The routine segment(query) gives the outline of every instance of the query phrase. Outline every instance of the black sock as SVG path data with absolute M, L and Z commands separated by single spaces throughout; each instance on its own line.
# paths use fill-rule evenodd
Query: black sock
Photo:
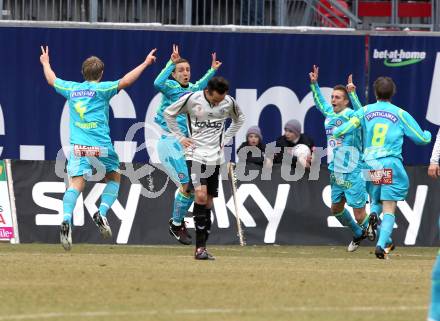
M 209 208 L 205 208 L 206 225 L 206 229 L 205 244 L 208 239 L 211 231 L 211 209 Z
M 206 211 L 205 205 L 197 204 L 199 203 L 194 203 L 194 207 L 193 212 L 195 226 L 196 232 L 196 248 L 203 247 L 207 246 L 206 245 L 206 217 L 205 213 Z

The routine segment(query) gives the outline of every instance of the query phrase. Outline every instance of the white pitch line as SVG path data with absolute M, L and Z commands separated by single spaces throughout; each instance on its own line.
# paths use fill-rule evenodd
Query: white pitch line
M 28 320 L 44 318 L 46 319 L 55 318 L 67 318 L 72 317 L 91 318 L 107 316 L 151 315 L 157 315 L 161 314 L 166 315 L 180 315 L 184 314 L 188 315 L 199 314 L 225 314 L 248 313 L 264 313 L 283 312 L 287 313 L 298 312 L 360 312 L 379 311 L 383 312 L 398 311 L 415 311 L 426 310 L 428 306 L 390 306 L 382 307 L 378 306 L 372 307 L 365 306 L 345 307 L 316 307 L 298 306 L 296 307 L 281 307 L 269 309 L 246 308 L 232 309 L 234 308 L 226 309 L 221 308 L 199 309 L 157 310 L 120 311 L 95 311 L 71 313 L 67 312 L 57 312 L 26 314 L 21 314 L 5 316 L 0 316 L 0 321 L 15 320 Z

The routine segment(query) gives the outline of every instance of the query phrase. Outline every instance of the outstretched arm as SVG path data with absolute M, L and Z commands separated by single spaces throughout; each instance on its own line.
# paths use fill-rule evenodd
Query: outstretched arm
M 174 71 L 176 62 L 181 58 L 180 55 L 178 45 L 173 44 L 173 51 L 170 58 L 165 67 L 156 78 L 154 82 L 154 87 L 158 90 L 162 92 L 166 89 L 166 82 L 173 71 Z
M 405 135 L 409 137 L 413 142 L 419 145 L 425 145 L 431 142 L 431 133 L 428 131 L 423 131 L 419 125 L 413 117 L 407 112 L 401 109 L 398 111 L 399 117 L 402 121 L 404 131 Z
M 156 61 L 155 52 L 156 54 L 157 49 L 154 49 L 150 51 L 150 52 L 143 63 L 138 66 L 125 75 L 119 82 L 118 89 L 119 90 L 126 88 L 132 85 L 139 77 L 145 69 Z
M 362 104 L 360 102 L 356 93 L 356 87 L 353 82 L 352 74 L 351 73 L 348 77 L 348 79 L 346 87 L 349 97 L 351 103 L 354 110 L 358 110 L 358 109 L 362 108 Z
M 331 106 L 324 98 L 321 92 L 319 85 L 318 86 L 319 67 L 315 65 L 313 65 L 313 71 L 309 73 L 310 81 L 310 86 L 313 94 L 313 98 L 315 103 L 315 105 L 322 114 L 327 117 L 333 110 Z
M 217 70 L 219 69 L 222 64 L 223 63 L 219 61 L 218 62 L 217 57 L 215 52 L 211 54 L 212 60 L 211 67 L 202 78 L 197 81 L 192 87 L 192 91 L 197 91 L 205 89 L 209 80 L 215 75 Z
M 40 56 L 40 61 L 43 67 L 44 74 L 49 85 L 54 86 L 54 81 L 55 83 L 56 76 L 50 65 L 49 58 L 49 49 L 47 45 L 44 49 L 43 46 L 40 46 L 42 54 Z

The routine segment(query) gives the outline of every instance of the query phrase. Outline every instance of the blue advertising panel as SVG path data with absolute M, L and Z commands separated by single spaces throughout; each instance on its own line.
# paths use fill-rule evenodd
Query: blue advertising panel
M 296 117 L 318 146 L 325 146 L 325 135 L 322 115 L 315 109 L 309 85 L 309 73 L 314 63 L 320 66 L 320 84 L 326 96 L 330 95 L 330 88 L 337 84 L 346 84 L 348 74 L 353 73 L 361 101 L 364 101 L 365 76 L 365 36 L 212 32 L 178 32 L 162 31 L 5 27 L 0 29 L 0 39 L 3 44 L 0 56 L 2 62 L 0 88 L 0 158 L 54 160 L 62 145 L 68 145 L 68 116 L 65 99 L 46 83 L 39 60 L 41 45 L 48 45 L 50 49 L 50 62 L 57 76 L 65 80 L 82 81 L 81 64 L 88 56 L 95 55 L 101 58 L 105 64 L 104 80 L 119 79 L 127 72 L 141 63 L 152 48 L 158 48 L 156 64 L 148 68 L 133 86 L 122 92 L 111 101 L 111 133 L 117 152 L 125 148 L 124 156 L 119 152 L 122 162 L 147 161 L 150 155 L 144 150 L 135 153 L 135 148 L 146 141 L 149 154 L 154 143 L 148 141 L 158 135 L 152 121 L 160 98 L 153 86 L 154 79 L 169 60 L 173 43 L 180 45 L 181 56 L 190 60 L 193 82 L 200 78 L 211 65 L 211 52 L 217 52 L 218 59 L 224 63 L 218 73 L 228 79 L 231 84 L 230 94 L 234 96 L 248 118 L 237 136 L 236 144 L 243 142 L 247 128 L 259 123 L 266 143 L 273 141 L 282 134 L 284 122 Z M 141 122 L 147 123 L 147 131 L 140 123 L 135 129 L 131 126 Z M 134 134 L 127 138 L 130 127 Z
M 370 36 L 370 51 L 369 55 L 370 61 L 369 102 L 375 102 L 373 84 L 375 79 L 380 76 L 388 76 L 393 78 L 397 88 L 396 94 L 392 101 L 396 105 L 408 111 L 417 121 L 423 129 L 430 130 L 433 136 L 433 141 L 429 146 L 420 147 L 406 140 L 403 148 L 404 162 L 411 165 L 428 164 L 432 149 L 432 146 L 440 124 L 440 108 L 438 104 L 440 100 L 440 38 L 436 37 L 384 36 Z

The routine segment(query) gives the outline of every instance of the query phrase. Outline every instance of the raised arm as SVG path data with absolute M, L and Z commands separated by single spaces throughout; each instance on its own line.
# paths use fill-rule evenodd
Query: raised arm
M 348 77 L 348 79 L 346 87 L 351 104 L 354 110 L 359 110 L 361 107 L 362 109 L 362 104 L 360 102 L 356 93 L 356 87 L 353 82 L 352 74 L 351 73 Z
M 313 71 L 309 73 L 310 81 L 310 86 L 313 94 L 313 98 L 315 103 L 315 105 L 322 114 L 326 117 L 331 113 L 333 112 L 333 110 L 331 106 L 324 98 L 322 94 L 318 84 L 319 69 L 320 68 L 315 65 L 313 65 Z
M 164 91 L 166 87 L 166 82 L 174 70 L 176 61 L 177 61 L 181 58 L 180 56 L 179 49 L 177 45 L 173 44 L 173 51 L 170 58 L 165 67 L 156 78 L 154 82 L 154 86 L 157 90 L 162 91 Z
M 44 49 L 43 46 L 40 46 L 41 50 L 40 61 L 43 67 L 44 74 L 47 81 L 50 86 L 54 86 L 56 76 L 50 65 L 49 58 L 49 49 L 47 45 Z
M 361 125 L 361 120 L 363 117 L 365 113 L 366 109 L 366 107 L 362 107 L 361 109 L 357 110 L 354 114 L 349 120 L 349 121 L 342 124 L 341 126 L 334 128 L 333 133 L 333 137 L 337 138 L 353 131 Z
M 150 51 L 150 52 L 143 63 L 138 66 L 129 72 L 119 81 L 118 90 L 120 90 L 128 87 L 132 85 L 139 77 L 145 69 L 156 61 L 155 52 L 156 54 L 157 49 L 154 49 Z
M 219 69 L 222 64 L 223 63 L 219 61 L 218 62 L 217 57 L 215 52 L 211 54 L 212 59 L 211 68 L 207 71 L 205 75 L 195 83 L 193 85 L 191 88 L 192 91 L 197 91 L 205 89 L 209 80 L 215 75 L 217 70 Z
M 232 103 L 233 105 L 231 110 L 230 115 L 232 122 L 229 127 L 225 133 L 223 144 L 223 146 L 228 144 L 231 140 L 236 134 L 243 124 L 245 120 L 245 117 L 241 110 L 233 98 L 231 96 Z
M 413 117 L 407 112 L 401 109 L 400 109 L 398 113 L 403 125 L 404 133 L 407 136 L 415 143 L 419 145 L 425 145 L 431 142 L 431 133 L 428 131 L 423 131 Z

